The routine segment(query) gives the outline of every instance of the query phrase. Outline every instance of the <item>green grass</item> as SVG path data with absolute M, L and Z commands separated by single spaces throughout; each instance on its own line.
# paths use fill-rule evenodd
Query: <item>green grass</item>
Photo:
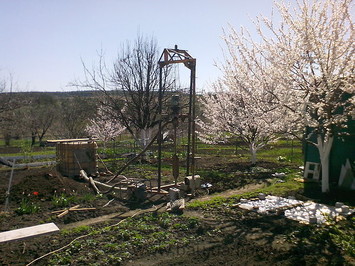
M 24 145 L 27 146 L 31 146 L 31 142 L 32 143 L 31 139 L 23 138 L 25 139 L 11 139 L 9 148 L 10 147 L 20 147 Z M 4 139 L 0 139 L 0 146 L 5 146 L 5 142 Z M 40 145 L 40 144 L 37 140 L 36 143 L 31 147 L 39 147 Z M 44 140 L 43 140 L 44 142 L 46 141 Z
M 302 143 L 295 139 L 292 144 L 291 140 L 283 140 L 283 139 L 270 144 L 258 152 L 257 157 L 264 160 L 265 159 L 275 161 L 279 157 L 285 157 L 287 161 L 291 161 L 297 163 L 303 162 L 302 151 Z M 238 154 L 248 155 L 248 148 L 243 144 L 237 144 L 237 148 L 235 144 L 208 144 L 197 142 L 197 148 L 196 146 L 197 155 L 223 155 L 230 156 Z M 104 149 L 102 143 L 98 142 L 99 147 L 98 151 L 106 154 L 110 158 L 114 158 L 121 154 L 131 152 L 139 152 L 140 148 L 133 145 L 134 140 L 125 136 L 125 140 L 106 143 L 106 149 Z M 38 151 L 34 152 L 33 149 L 35 146 L 37 150 L 39 145 L 38 143 L 33 147 L 30 146 L 31 142 L 29 139 L 11 140 L 11 147 L 18 147 L 22 149 L 21 152 L 10 154 L 1 154 L 4 156 L 20 156 L 25 154 L 30 155 L 55 154 L 55 147 L 45 147 Z M 172 143 L 163 143 L 162 158 L 170 158 L 173 154 L 173 147 Z M 179 157 L 183 160 L 186 156 L 186 147 L 180 145 L 178 148 Z M 153 156 L 157 157 L 156 145 L 153 145 L 151 149 L 153 151 Z M 0 140 L 0 146 L 5 146 L 4 140 Z
M 60 234 L 64 236 L 67 236 L 75 234 L 82 234 L 87 233 L 91 231 L 92 231 L 92 229 L 91 227 L 86 225 L 81 225 L 83 226 L 79 226 L 72 229 L 64 229 L 60 231 Z
M 303 164 L 302 145 L 301 141 L 295 139 L 294 141 L 281 139 L 275 142 L 269 144 L 265 147 L 257 152 L 257 156 L 258 160 L 281 161 L 279 160 L 295 163 L 301 165 Z M 211 144 L 197 143 L 197 154 L 210 155 L 221 155 L 232 156 L 236 154 L 240 156 L 245 156 L 249 157 L 249 151 L 247 146 L 243 144 L 234 145 L 236 144 L 223 144 L 225 145 L 217 144 Z
M 16 153 L 2 153 L 1 156 L 25 156 L 44 155 L 48 155 L 55 154 L 56 152 L 56 148 L 54 147 L 39 147 L 38 143 L 37 145 L 31 147 L 31 143 L 30 141 L 22 140 L 16 140 L 16 143 L 10 143 L 12 144 L 8 147 L 16 147 L 20 149 L 20 151 Z M 0 139 L 0 147 L 5 147 L 4 141 Z
M 55 148 L 47 148 L 40 151 L 33 151 L 26 153 L 21 152 L 15 153 L 4 153 L 0 155 L 4 157 L 17 156 L 27 156 L 29 157 L 37 155 L 52 155 L 56 154 Z
M 256 197 L 259 193 L 263 193 L 278 196 L 282 196 L 286 195 L 292 191 L 297 191 L 303 188 L 303 184 L 294 180 L 295 177 L 300 177 L 295 173 L 289 173 L 283 182 L 279 182 L 275 180 L 269 185 L 262 188 L 259 188 L 246 193 L 225 197 L 217 195 L 208 200 L 196 200 L 192 202 L 187 204 L 187 208 L 199 208 L 206 209 L 221 206 L 224 204 L 232 204 L 236 202 L 241 198 L 247 198 Z
M 303 158 L 302 149 L 298 147 L 294 147 L 293 149 L 288 147 L 282 147 L 272 146 L 268 149 L 264 149 L 260 150 L 257 154 L 257 157 L 260 159 L 270 161 L 283 161 L 290 162 L 294 163 L 298 165 L 303 165 Z

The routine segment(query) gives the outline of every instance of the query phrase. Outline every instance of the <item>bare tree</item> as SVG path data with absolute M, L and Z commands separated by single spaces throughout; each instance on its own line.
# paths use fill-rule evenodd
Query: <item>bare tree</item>
M 3 78 L 0 82 L 0 126 L 1 132 L 5 139 L 6 145 L 10 145 L 10 141 L 13 136 L 18 134 L 16 126 L 16 121 L 18 118 L 16 112 L 20 107 L 27 106 L 30 102 L 30 100 L 20 93 L 15 93 L 15 84 L 12 75 L 7 78 Z
M 36 142 L 37 137 L 40 143 L 48 131 L 53 124 L 54 120 L 58 114 L 58 108 L 56 99 L 51 96 L 51 95 L 43 93 L 35 93 L 26 97 L 31 100 L 31 105 L 26 106 L 20 109 L 18 113 L 19 120 L 20 120 L 22 125 L 25 129 L 24 130 L 31 133 L 32 143 L 32 147 Z
M 15 109 L 21 107 L 24 103 L 22 98 L 20 94 L 15 94 L 14 89 L 15 91 L 15 86 L 12 75 L 10 75 L 9 78 L 3 78 L 0 82 L 0 123 L 1 121 L 4 113 Z
M 77 84 L 78 86 L 97 90 L 101 92 L 103 97 L 101 104 L 104 104 L 113 110 L 116 117 L 127 130 L 144 146 L 149 142 L 153 130 L 159 122 L 158 109 L 159 71 L 158 61 L 159 59 L 159 53 L 155 39 L 150 39 L 139 36 L 133 43 L 129 42 L 122 46 L 117 58 L 110 69 L 105 65 L 102 53 L 99 56 L 99 63 L 97 67 L 89 70 L 83 62 L 86 80 Z M 171 68 L 167 67 L 163 71 L 162 80 L 164 93 L 172 88 L 173 82 L 169 75 Z
M 11 109 L 10 107 L 11 105 L 11 99 L 12 93 L 11 95 L 12 89 L 12 81 L 11 79 L 10 84 L 4 79 L 0 81 L 0 114 Z M 0 118 L 1 120 L 1 116 Z
M 54 132 L 58 137 L 73 138 L 78 138 L 86 136 L 86 128 L 89 121 L 95 114 L 96 107 L 94 103 L 90 99 L 78 97 L 72 97 L 61 101 L 59 105 L 59 112 L 60 118 L 57 122 L 58 132 Z

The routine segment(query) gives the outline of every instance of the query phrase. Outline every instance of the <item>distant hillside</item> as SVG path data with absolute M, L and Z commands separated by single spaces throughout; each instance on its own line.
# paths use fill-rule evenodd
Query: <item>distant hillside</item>
M 59 92 L 61 91 L 49 92 L 16 92 L 15 94 L 23 96 L 28 96 L 45 95 L 49 95 L 57 98 L 61 98 L 80 97 L 89 97 L 89 98 L 97 96 L 99 92 L 94 90 L 81 90 L 79 91 L 67 91 Z M 114 92 L 117 94 L 117 91 Z
M 49 92 L 39 92 L 35 91 L 31 92 L 14 92 L 14 94 L 24 97 L 46 95 L 61 99 L 66 98 L 79 97 L 83 97 L 92 98 L 97 96 L 100 95 L 100 92 L 95 90 L 79 90 L 77 91 L 65 91 L 59 92 L 61 91 Z M 188 95 L 189 89 L 185 88 L 177 91 L 166 91 L 165 93 L 166 97 L 169 97 L 169 95 L 177 94 Z M 123 91 L 119 91 L 115 90 L 113 91 L 109 91 L 109 93 L 111 93 L 117 96 L 123 96 Z M 201 95 L 197 93 L 197 97 Z

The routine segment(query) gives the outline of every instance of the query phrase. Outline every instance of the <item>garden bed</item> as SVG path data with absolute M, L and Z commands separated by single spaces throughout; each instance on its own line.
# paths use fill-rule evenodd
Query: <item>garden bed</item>
M 13 186 L 10 194 L 9 213 L 0 215 L 0 227 L 3 231 L 50 222 L 54 222 L 60 229 L 60 233 L 1 244 L 0 253 L 0 264 L 26 264 L 46 254 L 53 253 L 36 261 L 33 265 L 88 265 L 92 264 L 109 265 L 158 265 L 162 263 L 169 265 L 214 265 L 277 264 L 281 265 L 308 264 L 349 264 L 354 262 L 354 250 L 336 240 L 336 236 L 345 239 L 345 243 L 353 243 L 354 227 L 354 217 L 350 216 L 336 225 L 325 228 L 314 225 L 303 225 L 287 219 L 281 215 L 268 216 L 235 208 L 241 197 L 256 195 L 263 189 L 302 199 L 306 198 L 301 187 L 294 182 L 291 188 L 288 183 L 278 183 L 279 178 L 274 178 L 271 174 L 288 167 L 285 163 L 277 163 L 261 162 L 256 168 L 245 162 L 230 162 L 227 158 L 217 156 L 212 160 L 201 160 L 199 172 L 204 180 L 214 184 L 214 192 L 202 200 L 187 201 L 187 208 L 182 215 L 165 213 L 166 200 L 157 195 L 144 202 L 119 200 L 117 195 L 109 194 L 97 197 L 87 183 L 62 176 L 52 168 L 16 170 L 14 174 Z M 4 207 L 5 197 L 10 171 L 0 172 L 0 204 Z M 89 209 L 82 211 L 70 211 L 60 218 L 55 212 L 76 205 Z M 110 201 L 109 205 L 104 207 Z

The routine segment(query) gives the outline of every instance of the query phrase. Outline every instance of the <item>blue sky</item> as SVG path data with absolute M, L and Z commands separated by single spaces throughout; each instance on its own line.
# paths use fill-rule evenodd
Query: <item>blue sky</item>
M 25 91 L 67 91 L 76 89 L 67 85 L 77 79 L 83 79 L 83 71 L 81 58 L 89 67 L 98 60 L 97 52 L 102 49 L 105 54 L 106 63 L 110 65 L 114 60 L 122 44 L 128 40 L 133 41 L 137 36 L 138 32 L 144 35 L 155 37 L 160 48 L 172 48 L 176 44 L 182 49 L 188 50 L 191 55 L 197 59 L 197 89 L 208 89 L 208 84 L 216 79 L 220 74 L 213 62 L 223 60 L 222 52 L 223 42 L 221 38 L 223 31 L 230 24 L 237 29 L 243 26 L 249 29 L 254 29 L 251 19 L 261 14 L 270 16 L 273 4 L 271 0 L 182 0 L 176 1 L 150 0 L 0 0 L 0 80 L 12 74 L 20 90 Z M 181 67 L 180 71 L 181 85 L 188 84 L 188 71 Z

